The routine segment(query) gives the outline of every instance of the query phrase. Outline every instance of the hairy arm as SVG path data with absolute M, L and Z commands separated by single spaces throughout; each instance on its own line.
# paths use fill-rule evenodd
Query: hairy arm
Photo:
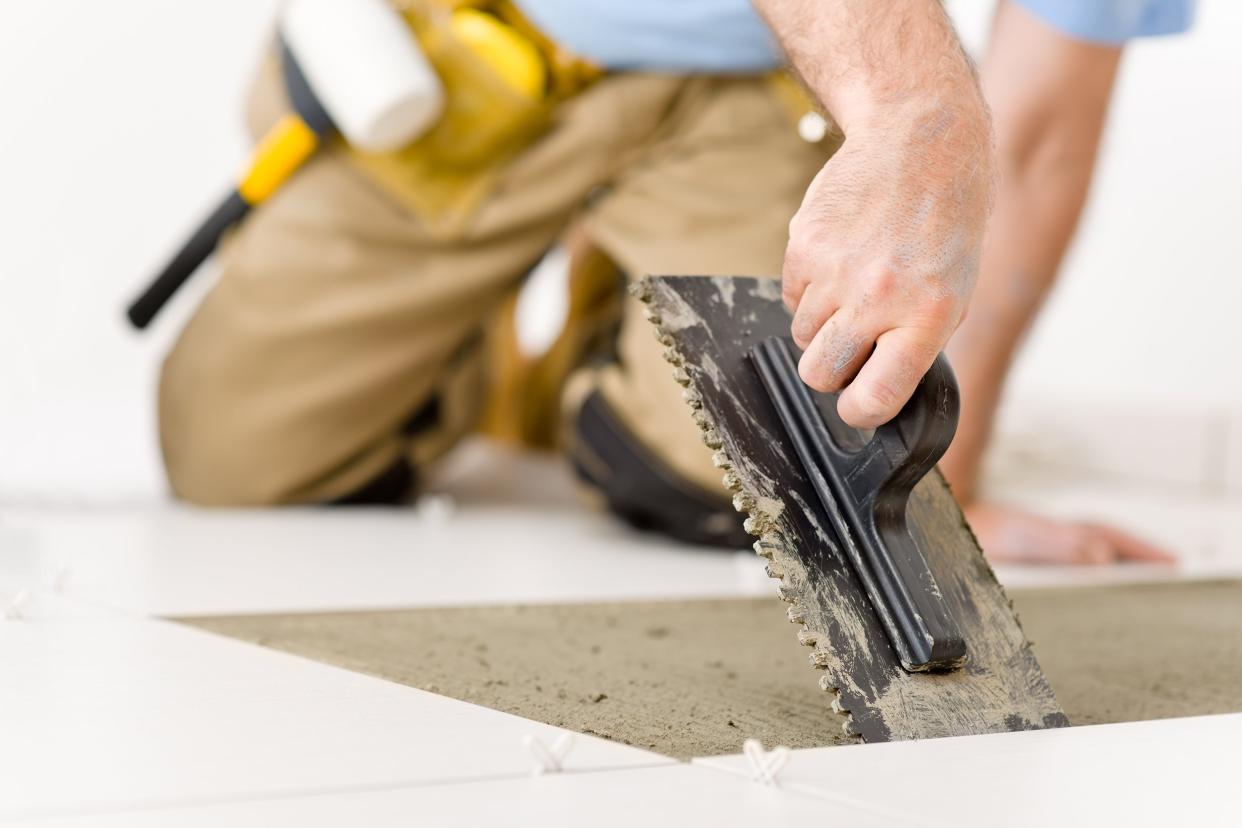
M 791 63 L 847 136 L 844 145 L 811 184 L 802 205 L 792 221 L 782 280 L 785 301 L 794 312 L 792 335 L 804 352 L 798 369 L 810 386 L 826 391 L 842 390 L 838 410 L 845 421 L 864 428 L 893 418 L 962 319 L 977 276 L 981 243 L 991 202 L 993 167 L 990 121 L 973 71 L 938 0 L 906 0 L 884 3 L 873 0 L 753 0 L 787 51 Z
M 939 465 L 965 508 L 971 524 L 989 556 L 996 561 L 1102 564 L 1124 559 L 1168 563 L 1175 559 L 1167 551 L 1118 529 L 1092 523 L 1061 522 L 976 498 L 978 471 L 1006 375 L 1015 352 L 1050 289 L 1078 223 L 1093 174 L 1098 147 L 1122 53 L 1121 46 L 1088 43 L 1060 33 L 1014 2 L 1003 2 L 999 5 L 982 72 L 984 89 L 993 110 L 996 124 L 999 182 L 996 204 L 984 247 L 980 276 L 970 315 L 953 337 L 949 349 L 962 391 L 962 409 L 957 437 Z
M 983 66 L 983 84 L 995 114 L 999 178 L 996 206 L 984 248 L 981 273 L 970 317 L 954 336 L 949 349 L 962 389 L 963 405 L 959 434 L 941 466 L 965 503 L 975 496 L 977 472 L 1009 365 L 1020 342 L 1051 287 L 1078 222 L 1094 170 L 1096 154 L 1123 48 L 1087 43 L 1060 34 L 1014 3 L 1000 4 Z

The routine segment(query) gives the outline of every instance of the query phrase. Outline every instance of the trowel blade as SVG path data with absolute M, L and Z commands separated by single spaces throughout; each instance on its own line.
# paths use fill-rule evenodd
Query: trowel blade
M 791 319 L 781 300 L 779 280 L 748 277 L 657 276 L 643 280 L 634 291 L 643 302 L 688 403 L 739 510 L 747 513 L 746 528 L 758 538 L 754 549 L 765 558 L 792 621 L 800 626 L 799 640 L 812 648 L 810 662 L 823 673 L 820 680 L 847 733 L 869 742 L 1058 727 L 1069 724 L 1037 662 L 1011 606 L 942 477 L 934 471 L 915 487 L 908 506 L 908 523 L 965 638 L 971 660 L 954 672 L 910 673 L 903 669 L 865 592 L 834 543 L 834 535 L 764 389 L 746 357 L 749 347 L 772 336 L 788 336 Z

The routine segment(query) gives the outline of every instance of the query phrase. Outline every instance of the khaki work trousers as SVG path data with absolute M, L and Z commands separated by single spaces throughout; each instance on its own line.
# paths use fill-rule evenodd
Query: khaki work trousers
M 404 457 L 417 469 L 434 459 L 470 430 L 478 415 L 483 395 L 482 327 L 573 220 L 631 278 L 651 274 L 779 274 L 790 218 L 833 146 L 800 140 L 789 110 L 767 77 L 609 75 L 557 108 L 550 128 L 507 164 L 496 186 L 462 226 L 449 234 L 428 228 L 336 148 L 321 153 L 230 235 L 221 249 L 222 275 L 165 359 L 159 389 L 160 440 L 171 485 L 178 496 L 204 505 L 247 505 L 328 502 L 356 492 Z M 591 373 L 591 381 L 639 441 L 678 475 L 716 493 L 720 482 L 646 321 L 627 298 L 616 363 Z M 273 122 L 284 102 L 261 82 L 250 109 L 256 131 Z M 434 415 L 410 422 L 434 400 Z

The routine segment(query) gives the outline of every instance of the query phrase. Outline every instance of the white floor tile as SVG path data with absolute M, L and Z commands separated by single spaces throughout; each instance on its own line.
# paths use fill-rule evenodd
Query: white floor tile
M 32 551 L 34 547 L 33 532 L 19 532 L 0 524 L 0 622 L 122 614 L 113 608 L 67 596 L 66 587 L 70 573 L 67 568 L 50 559 L 43 559 L 38 566 L 13 567 L 17 571 L 6 571 L 4 564 L 36 559 Z
M 65 594 L 132 612 L 159 615 L 194 615 L 473 604 L 774 595 L 774 588 L 753 552 L 690 547 L 629 529 L 615 519 L 585 505 L 563 461 L 551 456 L 519 452 L 478 440 L 465 443 L 431 474 L 427 487 L 438 495 L 423 505 L 392 509 L 200 510 L 170 503 L 97 505 L 40 503 L 0 507 L 0 583 L 38 583 L 54 570 L 66 567 Z
M 62 595 L 79 603 L 153 615 L 194 615 L 526 602 L 585 601 L 773 595 L 773 586 L 753 553 L 691 548 L 633 531 L 581 504 L 562 462 L 475 442 L 465 445 L 431 480 L 431 487 L 452 499 L 449 509 L 210 511 L 169 504 L 102 507 L 40 505 L 0 507 L 0 589 L 18 590 L 46 582 L 52 572 L 64 570 Z M 1032 587 L 1192 578 L 1242 576 L 1242 497 L 1089 482 L 1033 474 L 1002 482 L 989 493 L 996 499 L 1055 516 L 1109 521 L 1165 544 L 1183 557 L 1181 567 L 998 567 L 1001 580 L 1011 586 Z
M 1004 826 L 1099 825 L 1154 826 L 1237 826 L 1236 791 L 1242 739 L 1242 714 L 1227 715 L 955 738 L 795 751 L 779 778 L 783 787 L 847 805 L 881 806 L 897 814 L 930 818 L 958 828 Z M 745 774 L 744 756 L 697 758 L 695 764 Z
M 525 775 L 534 764 L 521 739 L 529 732 L 549 743 L 562 731 L 517 717 L 161 621 L 134 618 L 13 622 L 0 624 L 0 817 L 34 816 L 331 791 Z M 565 768 L 575 770 L 662 764 L 673 760 L 604 740 L 579 735 Z
M 557 510 L 509 505 L 463 504 L 448 517 L 431 517 L 415 509 L 208 511 L 178 506 L 82 511 L 3 509 L 5 522 L 28 531 L 35 539 L 27 548 L 0 555 L 0 577 L 11 583 L 40 580 L 53 560 L 68 567 L 65 593 L 134 612 L 158 615 L 190 615 L 525 602 L 587 601 L 774 594 L 759 561 L 752 552 L 691 548 L 632 531 L 584 508 Z
M 63 596 L 52 590 L 32 588 L 19 584 L 12 584 L 0 578 L 0 623 L 17 623 L 27 621 L 82 617 L 113 617 L 125 615 L 119 611 Z
M 894 822 L 872 815 L 866 810 L 759 785 L 734 776 L 687 765 L 666 767 L 552 775 L 543 777 L 216 804 L 173 809 L 122 812 L 69 820 L 56 825 L 140 828 L 147 826 L 229 826 L 236 828 L 294 825 L 304 828 L 363 824 L 372 828 L 419 825 L 449 826 L 536 825 L 545 828 L 631 828 L 635 826 L 756 826 L 806 824 L 877 828 L 896 824 L 919 825 L 917 821 Z

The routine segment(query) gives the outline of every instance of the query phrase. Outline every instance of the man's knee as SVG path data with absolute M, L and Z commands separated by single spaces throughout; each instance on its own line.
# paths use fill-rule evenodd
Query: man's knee
M 210 363 L 182 350 L 180 342 L 164 363 L 159 379 L 158 404 L 160 443 L 168 481 L 175 496 L 188 502 L 211 506 L 268 506 L 292 504 L 393 504 L 405 501 L 414 487 L 416 476 L 402 434 L 364 443 L 358 450 L 324 444 L 335 441 L 315 439 L 314 430 L 296 425 L 299 417 L 289 406 L 279 404 L 275 388 L 240 390 L 223 381 Z
M 291 502 L 292 492 L 287 484 L 278 484 L 263 466 L 270 466 L 271 441 L 279 435 L 261 436 L 255 428 L 241 431 L 230 426 L 228 410 L 239 401 L 222 399 L 210 389 L 212 385 L 182 352 L 180 342 L 163 363 L 158 386 L 158 418 L 160 445 L 166 473 L 172 491 L 179 498 L 199 505 L 218 506 L 263 506 Z

